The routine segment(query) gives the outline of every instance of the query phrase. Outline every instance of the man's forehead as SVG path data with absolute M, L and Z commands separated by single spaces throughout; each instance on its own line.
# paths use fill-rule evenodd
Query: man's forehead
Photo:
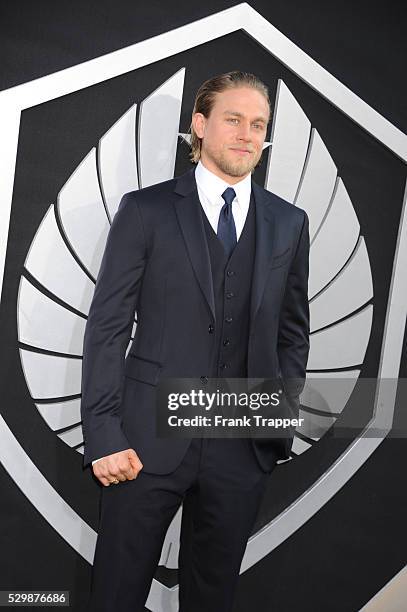
M 246 113 L 235 110 L 227 109 L 223 111 L 222 115 L 227 115 L 244 118 L 246 115 Z M 257 115 L 253 118 L 257 121 L 267 121 L 268 117 L 268 116 L 264 114 L 259 114 L 261 115 L 255 114 Z
M 259 113 L 262 108 L 268 117 L 269 111 L 269 105 L 267 100 L 263 93 L 256 89 L 247 87 L 243 87 L 239 88 L 229 88 L 221 92 L 216 92 L 214 99 L 214 105 L 222 112 L 238 113 L 243 114 L 245 108 L 257 108 Z

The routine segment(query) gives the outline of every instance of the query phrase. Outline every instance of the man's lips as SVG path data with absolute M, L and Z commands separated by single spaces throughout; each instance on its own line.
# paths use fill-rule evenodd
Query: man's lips
M 251 150 L 243 148 L 235 148 L 231 147 L 230 149 L 235 152 L 239 154 L 249 154 L 253 153 Z

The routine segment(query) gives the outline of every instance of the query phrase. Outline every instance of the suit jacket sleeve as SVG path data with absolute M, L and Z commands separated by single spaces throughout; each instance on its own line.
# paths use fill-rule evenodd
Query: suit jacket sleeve
M 123 431 L 119 409 L 121 402 L 123 387 L 125 351 L 129 342 L 143 274 L 147 256 L 146 242 L 140 212 L 134 195 L 130 193 L 124 195 L 111 225 L 85 329 L 83 352 L 81 412 L 85 445 L 84 466 L 93 460 L 129 448 L 130 445 Z
M 304 210 L 304 217 L 296 251 L 289 272 L 280 317 L 278 339 L 278 356 L 285 389 L 289 397 L 298 407 L 299 403 L 298 397 L 304 386 L 306 374 L 306 368 L 309 350 L 309 315 L 308 292 L 309 258 L 309 222 L 307 214 Z

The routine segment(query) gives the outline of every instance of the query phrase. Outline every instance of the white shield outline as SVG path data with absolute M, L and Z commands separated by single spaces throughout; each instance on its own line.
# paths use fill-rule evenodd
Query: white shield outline
M 6 147 L 0 158 L 0 287 L 2 287 L 13 187 L 21 112 L 26 109 L 142 67 L 239 30 L 244 31 L 308 85 L 399 157 L 403 162 L 407 162 L 407 136 L 398 129 L 318 64 L 245 2 L 236 6 L 120 50 L 12 88 L 0 93 L 0 127 Z M 290 506 L 250 539 L 240 571 L 246 570 L 275 548 L 308 520 L 333 496 L 364 463 L 379 445 L 384 437 L 371 438 L 367 435 L 370 428 L 377 427 L 388 432 L 392 424 L 407 310 L 407 279 L 404 272 L 407 266 L 407 190 L 404 196 L 387 307 L 373 417 L 362 435 L 355 440 L 323 475 Z M 36 508 L 67 542 L 88 561 L 92 562 L 96 534 L 72 509 L 51 486 L 25 452 L 3 419 L 0 416 L 0 460 L 16 483 Z M 148 604 L 156 610 L 162 610 L 163 603 L 173 606 L 178 588 L 169 589 L 154 579 Z M 395 380 L 394 385 L 384 384 L 385 379 Z

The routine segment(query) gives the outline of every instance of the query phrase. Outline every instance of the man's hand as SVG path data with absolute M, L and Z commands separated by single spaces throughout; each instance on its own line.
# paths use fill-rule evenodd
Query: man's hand
M 128 449 L 100 458 L 92 467 L 94 474 L 104 486 L 108 486 L 112 483 L 119 481 L 123 482 L 127 480 L 132 480 L 136 478 L 143 466 L 136 452 L 132 449 Z

